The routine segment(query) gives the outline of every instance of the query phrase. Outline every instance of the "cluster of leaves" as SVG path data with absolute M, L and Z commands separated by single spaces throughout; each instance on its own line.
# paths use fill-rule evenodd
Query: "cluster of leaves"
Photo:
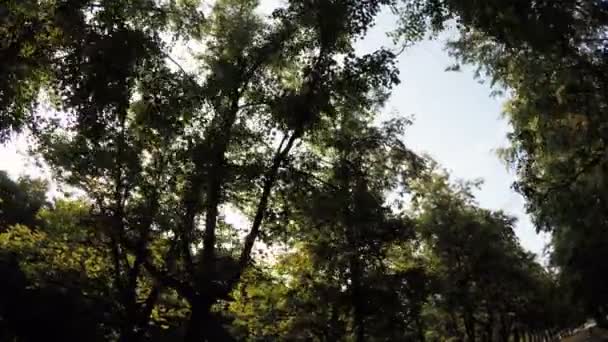
M 78 110 L 79 120 L 87 129 L 95 129 L 95 124 L 104 126 L 103 110 L 111 106 L 127 106 L 126 98 L 145 61 L 162 53 L 163 44 L 160 36 L 165 33 L 177 36 L 196 36 L 200 34 L 202 14 L 196 2 L 184 0 L 180 1 L 158 2 L 151 0 L 105 1 L 81 0 L 28 0 L 24 1 L 4 0 L 0 3 L 0 55 L 3 62 L 0 68 L 0 141 L 5 141 L 13 131 L 20 131 L 25 127 L 35 129 L 37 108 L 42 89 L 58 104 Z
M 230 308 L 245 336 L 254 339 L 276 338 L 281 339 L 341 340 L 350 338 L 354 340 L 413 338 L 418 333 L 416 317 L 426 293 L 427 280 L 423 270 L 412 260 L 397 266 L 389 255 L 409 259 L 400 252 L 413 243 L 414 231 L 412 222 L 405 216 L 391 209 L 385 200 L 390 193 L 408 187 L 408 183 L 423 167 L 423 160 L 404 147 L 399 138 L 405 125 L 401 120 L 390 121 L 379 127 L 371 125 L 364 119 L 345 118 L 329 131 L 329 136 L 317 142 L 315 150 L 289 172 L 289 176 L 298 178 L 291 187 L 281 190 L 281 201 L 276 211 L 278 217 L 288 222 L 288 231 L 270 226 L 276 237 L 290 248 L 269 271 L 261 270 L 262 279 L 244 284 Z M 333 157 L 322 159 L 323 155 Z

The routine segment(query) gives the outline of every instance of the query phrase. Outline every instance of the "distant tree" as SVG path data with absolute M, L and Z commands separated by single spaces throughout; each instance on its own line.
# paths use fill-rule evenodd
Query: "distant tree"
M 517 335 L 515 329 L 527 331 L 546 331 L 562 324 L 545 306 L 550 305 L 551 289 L 555 281 L 535 260 L 535 256 L 524 251 L 514 233 L 514 219 L 501 212 L 494 212 L 477 207 L 472 195 L 473 183 L 451 184 L 447 175 L 431 168 L 431 172 L 417 184 L 413 185 L 414 193 L 413 201 L 414 209 L 418 214 L 419 229 L 423 248 L 434 284 L 433 290 L 436 294 L 429 309 L 429 319 L 442 319 L 442 326 L 434 328 L 448 335 L 443 337 L 466 337 L 466 341 L 509 341 L 512 335 Z M 431 337 L 437 332 L 429 331 Z

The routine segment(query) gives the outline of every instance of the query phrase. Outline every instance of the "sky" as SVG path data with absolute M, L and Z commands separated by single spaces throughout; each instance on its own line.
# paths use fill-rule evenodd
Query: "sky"
M 542 257 L 549 236 L 537 234 L 529 216 L 525 212 L 523 198 L 511 188 L 516 177 L 496 154 L 496 149 L 508 146 L 507 134 L 510 130 L 509 122 L 501 115 L 505 97 L 490 96 L 492 90 L 488 83 L 483 84 L 474 78 L 474 68 L 465 66 L 458 72 L 444 70 L 455 62 L 444 49 L 447 36 L 434 40 L 425 40 L 405 50 L 398 60 L 398 66 L 402 83 L 394 89 L 385 111 L 414 116 L 414 123 L 406 132 L 404 139 L 408 147 L 419 153 L 428 154 L 450 172 L 454 178 L 467 180 L 484 179 L 484 184 L 475 194 L 481 207 L 496 210 L 502 210 L 518 219 L 516 233 L 524 247 Z M 391 40 L 384 34 L 393 27 L 393 19 L 385 12 L 379 17 L 377 25 L 358 46 L 359 51 L 369 52 L 381 46 L 391 46 Z
M 402 114 L 414 115 L 414 122 L 405 135 L 405 142 L 410 148 L 419 153 L 427 153 L 437 161 L 455 177 L 470 180 L 480 178 L 485 181 L 480 190 L 476 192 L 477 200 L 482 207 L 496 210 L 501 209 L 518 218 L 516 232 L 524 247 L 540 255 L 547 240 L 545 236 L 537 235 L 529 217 L 525 214 L 523 198 L 511 188 L 516 177 L 498 157 L 495 151 L 499 148 L 508 146 L 507 134 L 510 130 L 509 122 L 501 116 L 504 98 L 491 97 L 489 85 L 480 83 L 474 79 L 472 68 L 466 68 L 460 72 L 447 72 L 443 70 L 453 62 L 442 48 L 443 43 L 426 41 L 408 51 L 400 57 L 398 66 L 401 72 L 402 84 L 395 89 L 386 110 L 394 110 Z
M 385 111 L 414 117 L 414 125 L 408 129 L 404 138 L 407 145 L 416 152 L 428 154 L 445 168 L 456 178 L 471 180 L 481 178 L 485 184 L 475 193 L 481 207 L 496 210 L 500 209 L 518 218 L 516 233 L 525 248 L 542 256 L 547 236 L 537 235 L 529 217 L 525 214 L 523 198 L 511 188 L 514 176 L 496 154 L 496 149 L 507 145 L 506 135 L 509 131 L 508 121 L 501 117 L 502 105 L 505 99 L 490 96 L 491 90 L 488 84 L 480 84 L 473 76 L 472 68 L 464 68 L 459 72 L 447 72 L 443 70 L 454 62 L 443 49 L 445 39 L 425 40 L 406 50 L 398 59 L 398 66 L 402 83 L 394 89 Z M 0 170 L 7 170 L 13 178 L 23 174 L 40 175 L 39 171 L 26 157 L 27 140 L 19 137 L 9 144 L 0 147 Z M 377 26 L 368 34 L 367 38 L 356 45 L 360 53 L 372 51 L 380 46 L 389 46 L 391 42 L 384 33 L 394 24 L 392 18 L 386 12 L 379 17 Z M 267 13 L 276 4 L 275 0 L 267 1 L 263 5 L 262 11 Z

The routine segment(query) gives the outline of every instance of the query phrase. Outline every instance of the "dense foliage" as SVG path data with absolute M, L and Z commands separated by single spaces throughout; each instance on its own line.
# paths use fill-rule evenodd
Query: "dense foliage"
M 602 325 L 608 312 L 605 256 L 608 242 L 604 205 L 604 149 L 605 27 L 607 7 L 604 1 L 343 0 L 289 0 L 267 15 L 261 14 L 256 0 L 176 1 L 134 0 L 0 0 L 0 141 L 25 130 L 32 136 L 32 154 L 51 169 L 58 192 L 50 196 L 48 182 L 28 177 L 14 179 L 0 172 L 0 327 L 0 339 L 10 341 L 228 341 L 232 340 L 379 341 L 519 341 L 529 337 L 549 339 L 593 316 Z M 399 117 L 380 122 L 378 114 L 399 79 L 393 51 L 384 47 L 362 55 L 353 46 L 372 27 L 380 11 L 391 11 L 400 18 L 392 36 L 406 45 L 454 25 L 460 34 L 448 47 L 459 62 L 479 64 L 480 77 L 486 75 L 511 94 L 505 113 L 513 125 L 512 146 L 505 154 L 518 172 L 518 186 L 539 228 L 553 232 L 551 267 L 542 267 L 535 256 L 522 248 L 514 232 L 514 217 L 479 207 L 472 194 L 476 184 L 452 179 L 436 163 L 409 150 L 402 140 L 410 121 Z

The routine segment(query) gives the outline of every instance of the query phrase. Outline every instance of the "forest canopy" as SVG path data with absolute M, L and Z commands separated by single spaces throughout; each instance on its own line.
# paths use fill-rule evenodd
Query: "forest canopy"
M 605 135 L 606 35 L 608 8 L 606 1 L 448 0 L 283 0 L 269 15 L 259 12 L 259 0 L 0 0 L 0 143 L 11 144 L 17 134 L 28 134 L 31 156 L 52 173 L 49 180 L 27 175 L 15 179 L 0 171 L 0 341 L 505 341 L 555 340 L 592 318 L 602 328 L 608 325 L 606 196 L 603 182 L 606 171 Z M 446 31 L 453 35 L 446 47 L 456 63 L 477 66 L 477 76 L 491 84 L 488 90 L 509 93 L 504 114 L 513 129 L 502 155 L 518 177 L 514 188 L 526 198 L 526 207 L 538 230 L 552 233 L 548 265 L 523 247 L 515 234 L 516 219 L 508 213 L 482 208 L 473 195 L 479 183 L 454 178 L 431 158 L 414 152 L 403 141 L 412 122 L 406 117 L 380 115 L 394 87 L 401 82 L 396 62 L 402 50 Z M 383 12 L 397 19 L 388 33 L 396 44 L 363 53 L 356 48 Z

